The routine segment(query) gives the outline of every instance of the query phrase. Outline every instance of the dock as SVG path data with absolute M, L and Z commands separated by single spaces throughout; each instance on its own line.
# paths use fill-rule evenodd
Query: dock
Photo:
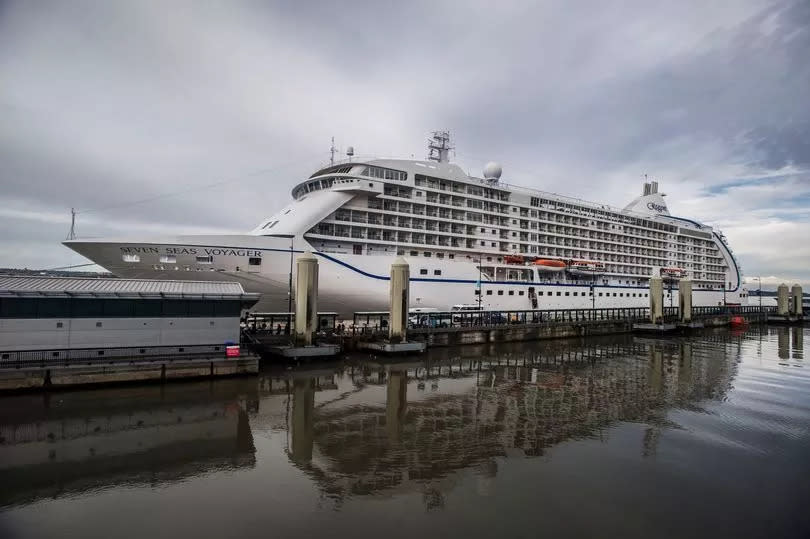
M 181 347 L 123 348 L 101 348 L 16 352 L 5 352 L 0 355 L 0 391 L 37 389 L 44 390 L 81 386 L 143 382 L 155 382 L 164 383 L 183 380 L 252 375 L 257 375 L 259 368 L 259 357 L 251 353 L 242 353 L 238 356 L 227 357 L 227 346 L 186 346 Z

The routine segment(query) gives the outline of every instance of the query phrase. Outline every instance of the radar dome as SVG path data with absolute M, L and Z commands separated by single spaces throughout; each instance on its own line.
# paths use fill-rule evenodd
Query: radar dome
M 502 171 L 501 165 L 495 162 L 488 162 L 484 168 L 483 173 L 485 180 L 497 180 L 501 177 Z

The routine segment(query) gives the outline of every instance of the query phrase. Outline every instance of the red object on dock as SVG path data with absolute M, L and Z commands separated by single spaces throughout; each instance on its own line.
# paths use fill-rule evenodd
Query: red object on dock
M 240 347 L 237 345 L 227 345 L 226 348 L 226 357 L 239 357 L 240 355 Z
M 740 316 L 732 316 L 730 320 L 730 324 L 733 326 L 740 326 L 748 324 L 744 317 Z

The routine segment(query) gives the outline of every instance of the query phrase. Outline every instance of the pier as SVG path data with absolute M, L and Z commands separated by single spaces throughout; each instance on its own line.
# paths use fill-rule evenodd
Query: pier
M 523 341 L 607 335 L 638 332 L 637 324 L 650 320 L 650 310 L 646 308 L 606 308 L 602 309 L 568 309 L 505 311 L 452 311 L 420 313 L 417 322 L 408 322 L 407 334 L 410 341 L 424 343 L 427 347 Z M 736 317 L 750 324 L 766 324 L 776 315 L 776 308 L 752 306 L 719 306 L 715 307 L 692 307 L 688 324 L 682 324 L 680 307 L 665 307 L 662 312 L 662 320 L 670 327 L 682 332 L 703 328 L 729 326 Z M 384 342 L 389 332 L 389 313 L 384 311 L 354 313 L 352 321 L 342 332 L 339 325 L 324 324 L 317 337 L 323 341 L 339 343 L 343 350 L 370 349 L 367 343 Z M 259 345 L 290 338 L 276 331 L 247 329 L 246 341 Z M 290 313 L 266 313 L 255 316 L 266 324 L 271 320 L 279 324 L 290 317 Z M 262 326 L 250 314 L 246 327 Z M 323 320 L 329 320 L 334 313 L 319 313 Z

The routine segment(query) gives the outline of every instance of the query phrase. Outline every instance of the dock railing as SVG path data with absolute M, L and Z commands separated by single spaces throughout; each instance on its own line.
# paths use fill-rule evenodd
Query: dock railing
M 572 309 L 482 311 L 452 311 L 411 314 L 408 328 L 415 329 L 451 328 L 460 327 L 494 327 L 521 324 L 582 323 L 610 321 L 636 322 L 649 320 L 650 310 L 646 307 L 631 307 L 625 308 Z M 723 315 L 764 314 L 775 312 L 775 308 L 754 306 L 708 306 L 704 307 L 693 307 L 692 312 L 693 317 L 719 316 Z M 680 319 L 679 307 L 664 307 L 663 312 L 664 321 L 674 322 Z M 387 313 L 375 313 L 377 323 L 381 326 L 387 325 Z

